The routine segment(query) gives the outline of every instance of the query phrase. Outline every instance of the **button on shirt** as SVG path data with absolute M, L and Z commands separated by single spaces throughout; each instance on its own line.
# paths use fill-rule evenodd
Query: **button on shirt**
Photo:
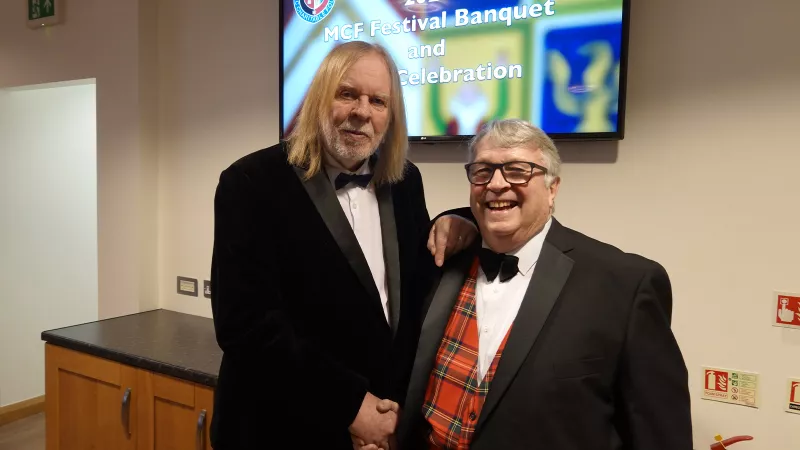
M 378 203 L 374 187 L 371 183 L 366 189 L 351 183 L 336 191 L 337 198 L 358 241 L 368 264 L 380 296 L 384 314 L 388 323 L 388 295 L 385 265 L 382 242 L 382 236 Z M 327 165 L 325 169 L 332 185 L 335 190 L 335 178 L 345 170 Z M 370 173 L 369 161 L 365 161 L 363 165 L 357 170 L 356 174 L 366 174 Z
M 501 283 L 498 276 L 493 282 L 489 282 L 480 268 L 476 284 L 476 311 L 479 336 L 479 365 L 478 370 L 479 380 L 483 379 L 491 364 L 497 351 L 505 336 L 514 321 L 526 292 L 552 220 L 548 219 L 543 229 L 518 250 L 510 254 L 519 257 L 518 269 L 519 273 L 507 282 Z M 488 247 L 484 242 L 483 246 Z

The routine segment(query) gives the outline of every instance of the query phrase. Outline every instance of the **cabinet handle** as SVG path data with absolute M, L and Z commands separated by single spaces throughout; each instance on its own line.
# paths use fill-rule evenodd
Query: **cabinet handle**
M 200 413 L 197 423 L 196 438 L 196 450 L 204 450 L 205 446 L 205 431 L 206 411 L 204 408 Z
M 125 429 L 126 435 L 131 436 L 130 427 L 130 406 L 131 388 L 127 388 L 123 396 L 121 413 L 122 417 L 122 422 Z

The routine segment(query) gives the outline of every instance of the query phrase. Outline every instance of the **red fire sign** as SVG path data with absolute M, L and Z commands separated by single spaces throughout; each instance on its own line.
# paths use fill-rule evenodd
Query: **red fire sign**
M 775 302 L 776 310 L 774 320 L 775 325 L 791 327 L 800 327 L 800 296 L 795 296 L 780 294 L 778 294 L 776 304 Z

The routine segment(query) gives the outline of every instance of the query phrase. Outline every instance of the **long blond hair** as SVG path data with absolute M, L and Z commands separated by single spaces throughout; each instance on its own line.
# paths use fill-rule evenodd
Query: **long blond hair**
M 385 48 L 379 45 L 360 41 L 352 41 L 337 46 L 326 56 L 314 77 L 298 115 L 296 125 L 287 138 L 289 147 L 288 160 L 293 165 L 306 168 L 306 179 L 310 178 L 318 173 L 322 168 L 324 145 L 322 134 L 322 121 L 330 120 L 331 104 L 340 83 L 346 72 L 361 58 L 371 53 L 379 54 L 386 63 L 391 79 L 389 128 L 378 150 L 380 154 L 374 171 L 373 182 L 377 185 L 397 182 L 403 179 L 408 145 L 408 134 L 404 101 L 397 66 Z

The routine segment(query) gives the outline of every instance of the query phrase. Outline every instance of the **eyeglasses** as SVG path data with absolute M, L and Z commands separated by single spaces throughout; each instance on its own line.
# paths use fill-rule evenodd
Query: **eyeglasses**
M 526 184 L 535 174 L 534 169 L 539 168 L 543 173 L 547 173 L 547 168 L 531 162 L 521 161 L 511 161 L 504 163 L 493 163 L 477 162 L 466 164 L 465 167 L 468 179 L 471 184 L 478 185 L 485 185 L 489 183 L 493 177 L 496 170 L 499 168 L 503 177 L 509 184 Z

